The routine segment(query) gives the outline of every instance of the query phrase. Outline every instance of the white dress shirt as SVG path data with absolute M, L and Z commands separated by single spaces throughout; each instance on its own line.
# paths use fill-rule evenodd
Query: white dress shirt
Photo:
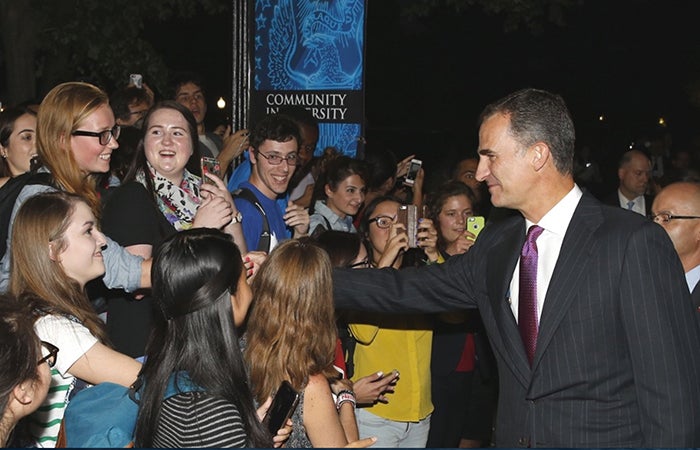
M 690 292 L 692 293 L 695 287 L 700 279 L 700 265 L 699 265 L 688 271 L 685 275 L 687 284 Z
M 538 322 L 541 315 L 546 294 L 557 261 L 560 253 L 563 240 L 576 208 L 582 196 L 582 190 L 575 184 L 573 189 L 551 209 L 547 212 L 537 224 L 545 229 L 536 241 L 538 252 L 537 275 L 537 300 Z M 518 320 L 519 278 L 520 262 L 519 260 L 513 273 L 510 285 L 510 305 L 516 320 Z M 524 234 L 534 224 L 527 219 Z
M 625 197 L 618 188 L 618 196 L 620 207 L 624 209 L 628 209 L 641 215 L 646 216 L 646 212 L 645 197 L 642 195 L 630 200 Z M 627 206 L 629 201 L 633 201 L 633 206 L 631 209 Z

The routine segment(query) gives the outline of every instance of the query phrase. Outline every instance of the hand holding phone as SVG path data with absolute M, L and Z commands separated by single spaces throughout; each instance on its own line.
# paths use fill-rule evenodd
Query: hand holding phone
M 397 214 L 397 222 L 404 225 L 408 238 L 408 246 L 415 249 L 418 245 L 416 234 L 417 236 L 418 209 L 416 205 L 400 205 Z
M 278 431 L 292 415 L 299 401 L 299 393 L 295 391 L 289 382 L 285 380 L 281 384 L 274 398 L 272 403 L 263 420 L 263 424 L 267 427 L 272 436 L 276 435 Z
M 201 163 L 202 181 L 206 183 L 215 184 L 213 181 L 206 176 L 207 173 L 215 175 L 220 178 L 221 174 L 221 168 L 219 162 L 216 158 L 206 157 L 201 157 Z
M 143 78 L 141 74 L 130 74 L 130 83 L 139 89 L 143 88 Z

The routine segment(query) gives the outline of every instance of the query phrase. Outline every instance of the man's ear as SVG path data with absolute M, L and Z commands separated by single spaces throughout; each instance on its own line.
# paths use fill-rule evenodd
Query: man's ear
M 252 165 L 253 164 L 257 164 L 257 156 L 252 146 L 249 146 L 247 150 L 248 152 L 249 159 Z
M 533 167 L 536 171 L 540 171 L 546 164 L 551 158 L 551 154 L 549 146 L 543 142 L 537 142 L 530 147 L 531 156 L 531 160 Z

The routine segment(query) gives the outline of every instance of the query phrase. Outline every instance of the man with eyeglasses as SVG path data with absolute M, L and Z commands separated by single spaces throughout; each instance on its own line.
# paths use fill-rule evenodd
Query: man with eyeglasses
M 700 314 L 700 288 L 697 287 L 700 280 L 700 184 L 689 182 L 677 182 L 669 185 L 662 189 L 656 197 L 652 205 L 653 220 L 662 226 L 668 234 L 681 261 L 685 273 L 686 281 L 696 308 Z
M 308 233 L 310 219 L 308 210 L 289 201 L 284 209 L 280 205 L 278 198 L 285 196 L 290 181 L 299 161 L 298 155 L 300 138 L 297 124 L 284 115 L 273 114 L 265 117 L 255 126 L 250 135 L 248 152 L 251 165 L 251 173 L 248 181 L 241 183 L 239 189 L 248 191 L 248 195 L 234 194 L 234 201 L 241 214 L 244 237 L 249 250 L 257 250 L 269 252 L 280 242 L 287 239 L 301 237 Z M 250 193 L 254 196 L 255 203 L 251 201 Z

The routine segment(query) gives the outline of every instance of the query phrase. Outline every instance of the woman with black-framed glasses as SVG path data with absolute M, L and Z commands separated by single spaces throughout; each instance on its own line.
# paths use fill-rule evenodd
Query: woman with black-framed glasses
M 386 401 L 379 399 L 373 404 L 357 410 L 357 420 L 361 435 L 377 435 L 377 447 L 425 447 L 428 436 L 433 408 L 431 401 L 430 378 L 430 357 L 432 337 L 432 322 L 424 315 L 412 315 L 408 314 L 383 316 L 361 312 L 351 312 L 349 329 L 357 342 L 354 355 L 355 373 L 365 373 L 382 368 L 386 374 L 393 369 L 399 374 L 394 392 L 385 395 Z M 382 196 L 374 199 L 367 205 L 360 226 L 360 232 L 364 237 L 372 268 L 393 267 L 397 269 L 411 265 L 424 265 L 444 261 L 437 248 L 437 232 L 431 219 L 425 218 L 416 223 L 415 232 L 417 248 L 410 248 L 408 232 L 405 225 L 399 222 L 400 199 L 389 196 Z
M 50 381 L 50 368 L 59 349 L 49 343 L 40 342 L 33 328 L 33 321 L 28 307 L 8 296 L 0 296 L 0 368 L 0 410 L 2 414 L 0 421 L 0 446 L 25 446 L 28 440 L 26 436 L 20 436 L 19 432 L 13 435 L 13 431 L 20 420 L 35 411 L 42 403 L 48 392 Z
M 68 82 L 57 85 L 42 100 L 37 117 L 36 140 L 37 151 L 42 167 L 32 174 L 17 196 L 10 218 L 3 217 L 9 224 L 7 232 L 7 249 L 0 263 L 0 292 L 7 289 L 10 267 L 10 254 L 12 242 L 9 238 L 17 211 L 25 200 L 40 193 L 58 190 L 79 195 L 84 198 L 95 216 L 99 218 L 101 210 L 97 181 L 102 174 L 109 172 L 112 153 L 119 145 L 117 141 L 119 131 L 106 93 L 94 85 L 80 82 Z M 107 270 L 103 280 L 109 288 L 121 288 L 132 291 L 150 284 L 150 261 L 145 262 L 142 257 L 130 254 L 124 249 L 108 239 L 109 244 L 104 256 Z

